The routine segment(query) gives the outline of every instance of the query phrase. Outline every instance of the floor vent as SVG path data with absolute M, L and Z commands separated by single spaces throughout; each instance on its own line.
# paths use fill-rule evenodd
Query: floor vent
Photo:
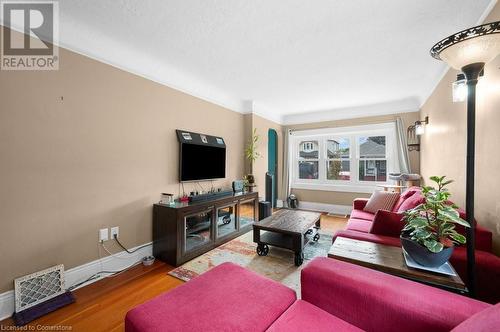
M 17 313 L 53 298 L 65 292 L 64 266 L 62 264 L 15 279 L 15 309 Z

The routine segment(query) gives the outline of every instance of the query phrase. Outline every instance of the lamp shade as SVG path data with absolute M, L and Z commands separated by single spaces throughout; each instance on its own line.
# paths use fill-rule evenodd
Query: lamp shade
M 454 68 L 460 70 L 465 66 L 474 63 L 487 63 L 494 59 L 500 52 L 500 21 L 496 21 L 471 28 L 461 31 L 442 40 L 433 46 L 430 51 L 432 56 L 437 59 L 444 61 Z

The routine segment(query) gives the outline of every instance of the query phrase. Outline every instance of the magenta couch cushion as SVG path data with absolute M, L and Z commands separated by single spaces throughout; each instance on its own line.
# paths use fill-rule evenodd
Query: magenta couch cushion
M 364 220 L 373 221 L 375 215 L 372 213 L 361 210 L 358 210 L 356 209 L 351 211 L 350 218 L 356 219 L 360 219 Z
M 295 292 L 279 283 L 256 274 L 232 263 L 224 263 L 184 284 L 149 301 L 133 309 L 127 313 L 125 320 L 125 332 L 180 331 L 265 331 L 296 299 Z
M 354 231 L 363 232 L 369 233 L 372 226 L 372 222 L 367 220 L 358 219 L 350 218 L 346 226 L 346 230 L 350 230 Z
M 336 317 L 331 315 L 323 310 L 304 301 L 298 300 L 267 330 L 271 332 L 294 332 L 313 331 L 317 332 L 328 331 L 352 331 L 358 332 L 363 331 L 358 328 Z
M 500 303 L 496 304 L 496 305 L 486 309 L 474 315 L 462 323 L 452 330 L 452 332 L 468 332 L 472 331 L 477 332 L 483 332 L 500 331 Z
M 377 271 L 329 258 L 319 257 L 312 260 L 301 272 L 301 299 L 306 301 L 353 325 L 367 331 L 401 332 L 424 331 L 449 331 L 476 313 L 490 307 L 488 304 L 456 294 Z

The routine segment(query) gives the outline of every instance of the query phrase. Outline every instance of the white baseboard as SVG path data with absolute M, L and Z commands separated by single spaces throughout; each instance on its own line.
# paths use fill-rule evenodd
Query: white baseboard
M 118 253 L 111 256 L 110 255 L 94 261 L 75 267 L 65 271 L 65 277 L 66 289 L 80 282 L 101 271 L 119 271 L 139 261 L 145 256 L 152 255 L 152 243 L 150 242 L 143 248 L 132 254 L 129 254 L 124 251 Z M 0 320 L 10 317 L 14 313 L 15 307 L 14 291 L 12 290 L 0 294 Z M 104 275 L 78 287 L 79 288 L 97 281 L 104 278 L 106 276 Z M 140 246 L 135 247 L 129 250 L 134 250 Z
M 310 202 L 300 201 L 299 204 L 299 209 L 317 211 L 330 213 L 342 215 L 346 215 L 350 214 L 352 210 L 352 206 L 348 205 L 339 205 L 322 203 Z

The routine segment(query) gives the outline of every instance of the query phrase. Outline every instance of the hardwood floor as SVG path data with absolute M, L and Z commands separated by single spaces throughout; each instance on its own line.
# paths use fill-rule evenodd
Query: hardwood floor
M 75 291 L 76 302 L 49 314 L 29 324 L 36 328 L 37 325 L 71 327 L 71 331 L 124 331 L 124 318 L 127 311 L 136 306 L 162 293 L 182 284 L 182 281 L 167 274 L 173 268 L 157 260 L 151 267 L 137 266 L 128 271 L 114 277 L 104 279 Z M 0 322 L 0 330 L 2 330 L 1 325 L 13 325 L 12 319 Z
M 104 279 L 74 291 L 76 302 L 49 314 L 29 324 L 33 327 L 32 331 L 42 330 L 49 326 L 62 326 L 60 330 L 89 332 L 112 331 L 124 331 L 124 316 L 132 308 L 164 292 L 172 289 L 184 283 L 166 273 L 174 268 L 157 260 L 151 267 L 145 267 L 140 265 L 114 277 Z M 321 219 L 321 228 L 328 232 L 334 232 L 345 227 L 346 219 L 342 217 L 323 215 Z M 5 327 L 13 325 L 12 319 L 8 319 L 0 322 L 0 331 L 8 330 Z

